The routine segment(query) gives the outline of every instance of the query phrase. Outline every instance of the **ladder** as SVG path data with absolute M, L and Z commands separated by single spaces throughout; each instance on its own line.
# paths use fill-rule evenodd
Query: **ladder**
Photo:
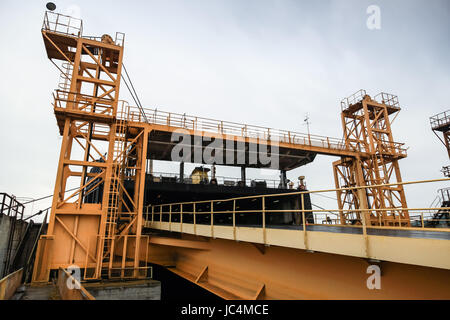
M 68 92 L 70 91 L 71 82 L 73 71 L 73 65 L 68 62 L 64 62 L 66 63 L 62 63 L 62 71 L 60 75 L 59 84 L 58 82 L 58 87 L 61 91 Z
M 101 265 L 101 275 L 111 278 L 111 270 L 113 265 L 114 253 L 114 242 L 117 232 L 117 226 L 122 196 L 120 183 L 121 183 L 125 159 L 126 125 L 123 116 L 116 117 L 113 153 L 113 161 L 109 188 L 107 191 L 107 207 L 106 226 L 103 244 L 103 251 Z

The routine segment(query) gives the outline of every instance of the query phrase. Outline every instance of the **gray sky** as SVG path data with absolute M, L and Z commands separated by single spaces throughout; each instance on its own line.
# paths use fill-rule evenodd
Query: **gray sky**
M 398 95 L 403 109 L 393 125 L 394 138 L 409 147 L 408 157 L 400 162 L 403 181 L 441 178 L 440 168 L 449 162 L 444 147 L 429 129 L 429 116 L 449 109 L 450 77 L 450 1 L 413 1 L 409 0 L 269 1 L 262 0 L 194 1 L 177 1 L 55 1 L 59 12 L 74 12 L 84 19 L 84 35 L 114 34 L 118 31 L 125 32 L 125 63 L 144 106 L 168 111 L 297 131 L 307 132 L 303 122 L 305 114 L 309 114 L 312 133 L 342 138 L 339 100 L 363 88 L 372 96 L 382 91 Z M 51 94 L 59 79 L 58 70 L 47 60 L 40 32 L 46 1 L 1 1 L 0 6 L 0 34 L 2 41 L 0 56 L 1 137 L 0 190 L 19 196 L 37 197 L 52 194 L 61 140 L 51 106 Z M 288 173 L 288 178 L 295 180 L 300 175 L 306 175 L 309 189 L 325 189 L 334 186 L 331 162 L 337 158 L 318 156 L 314 163 Z M 406 189 L 409 206 L 428 206 L 435 197 L 437 188 L 447 186 L 442 183 Z M 374 4 L 381 8 L 381 30 L 370 30 L 366 27 L 367 7 Z M 239 170 L 219 168 L 218 175 L 239 174 Z M 120 97 L 132 102 L 123 85 Z M 251 171 L 248 176 L 255 177 L 261 172 Z M 161 165 L 157 169 L 166 170 L 168 165 Z M 44 202 L 33 209 L 49 204 Z

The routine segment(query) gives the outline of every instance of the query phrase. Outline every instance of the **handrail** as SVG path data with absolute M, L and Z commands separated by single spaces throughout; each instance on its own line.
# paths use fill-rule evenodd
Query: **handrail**
M 44 17 L 42 29 L 44 30 L 72 36 L 81 37 L 83 30 L 83 24 L 81 19 L 62 14 L 49 11 L 46 11 Z
M 348 107 L 357 103 L 363 100 L 364 96 L 366 96 L 366 91 L 363 89 L 361 89 L 359 90 L 353 94 L 341 100 L 341 109 L 344 110 L 348 108 Z
M 20 216 L 20 220 L 22 220 L 25 207 L 24 205 L 17 200 L 17 197 L 9 195 L 9 194 L 2 192 L 0 192 L 0 214 L 4 214 L 8 216 L 15 217 L 17 218 L 19 214 Z M 9 201 L 9 204 L 7 204 L 7 201 Z
M 351 146 L 347 146 L 343 139 L 334 138 L 325 136 L 309 134 L 286 130 L 282 130 L 259 126 L 219 120 L 169 112 L 162 111 L 155 109 L 143 108 L 145 114 L 149 124 L 180 128 L 188 130 L 209 132 L 220 135 L 234 135 L 246 138 L 253 138 L 268 141 L 276 141 L 280 143 L 288 143 L 300 145 L 305 145 L 335 150 L 352 151 Z M 141 111 L 130 105 L 127 120 L 132 121 L 141 122 L 142 118 Z M 402 147 L 404 143 L 385 141 L 396 154 L 406 155 L 406 149 Z
M 374 100 L 381 103 L 391 107 L 400 109 L 399 103 L 398 96 L 391 94 L 383 92 L 380 93 L 374 96 Z
M 441 126 L 450 124 L 450 110 L 449 110 L 442 112 L 431 117 L 430 118 L 430 122 L 432 129 L 435 129 Z
M 317 210 L 301 208 L 302 209 L 271 209 L 265 206 L 266 200 L 272 197 L 277 197 L 276 201 L 287 197 L 299 196 L 303 199 L 304 194 L 309 194 L 321 192 L 327 192 L 368 188 L 374 186 L 362 186 L 356 187 L 311 191 L 304 191 L 276 194 L 271 194 L 221 199 L 196 201 L 151 205 L 147 206 L 145 216 L 147 221 L 155 222 L 154 215 L 159 215 L 160 222 L 163 222 L 162 215 L 169 215 L 169 223 L 173 214 L 181 214 L 180 221 L 183 221 L 182 214 L 199 215 L 206 215 L 211 214 L 211 220 L 214 214 L 231 214 L 234 216 L 237 214 L 258 213 L 263 215 L 263 221 L 265 221 L 266 214 L 275 213 L 295 213 L 305 215 L 305 213 L 312 214 L 314 223 L 312 224 L 323 224 L 331 222 L 328 216 L 330 212 L 335 216 L 334 220 L 341 223 L 329 224 L 335 226 L 348 226 L 358 220 L 362 227 L 379 228 L 398 228 L 412 230 L 418 229 L 432 231 L 450 232 L 450 228 L 435 228 L 425 227 L 432 222 L 437 221 L 446 222 L 450 226 L 450 219 L 435 219 L 431 216 L 435 212 L 444 210 L 444 212 L 450 210 L 448 207 L 425 208 L 408 208 L 398 207 L 374 209 L 370 208 L 340 209 L 323 209 Z M 376 212 L 380 218 L 380 213 L 394 213 L 393 215 L 383 218 L 383 220 L 366 222 L 364 218 L 357 218 L 356 213 L 367 213 L 371 214 Z M 252 209 L 244 210 L 238 210 L 235 204 L 247 199 L 262 200 L 261 206 L 256 206 L 256 202 Z M 450 179 L 438 179 L 396 183 L 397 184 L 385 184 L 379 186 L 405 185 L 445 181 L 450 181 Z M 418 212 L 417 216 L 411 216 L 407 219 L 396 213 L 406 212 Z M 149 220 L 149 213 L 151 207 L 152 216 Z M 207 204 L 206 209 L 201 207 L 202 204 Z M 228 207 L 222 207 L 228 202 Z M 231 202 L 234 206 L 231 210 Z M 222 208 L 216 206 L 221 204 Z M 193 223 L 196 224 L 195 218 Z
M 399 182 L 387 184 L 372 185 L 366 186 L 357 186 L 340 188 L 328 189 L 316 190 L 308 191 L 310 190 L 302 191 L 298 191 L 286 193 L 272 194 L 267 194 L 263 196 L 267 197 L 274 197 L 281 196 L 298 195 L 305 194 L 320 193 L 342 191 L 349 191 L 353 190 L 373 188 L 382 187 L 396 186 L 403 185 L 407 185 L 423 183 L 429 183 L 446 181 L 450 181 L 450 178 L 441 178 L 439 179 L 421 180 L 417 181 L 403 182 Z M 238 197 L 226 199 L 227 200 L 237 200 L 255 198 L 263 197 L 260 195 L 254 195 L 250 196 Z M 194 203 L 193 201 L 183 202 L 170 203 L 173 204 L 190 204 Z M 211 200 L 204 200 L 202 201 L 194 201 L 197 203 L 208 202 Z M 222 198 L 216 201 L 224 201 Z M 380 210 L 378 209 L 371 209 L 374 210 Z M 168 205 L 167 203 L 163 205 Z
M 53 107 L 58 108 L 63 108 L 72 109 L 88 113 L 92 113 L 112 116 L 116 114 L 117 110 L 114 108 L 113 101 L 105 97 L 95 97 L 91 95 L 86 94 L 67 91 L 56 89 L 53 95 L 54 99 Z M 123 104 L 125 101 L 118 101 Z
M 276 188 L 280 184 L 281 180 L 273 179 L 268 179 L 254 178 L 256 179 L 247 178 L 245 181 L 245 185 L 251 185 L 252 181 L 259 182 L 265 182 L 267 183 L 267 187 Z M 157 178 L 176 178 L 179 182 L 180 176 L 178 173 L 161 172 L 153 172 L 152 175 Z M 242 181 L 241 178 L 221 176 L 216 175 L 215 178 L 218 182 L 221 181 L 223 185 L 226 181 L 231 181 L 235 183 Z M 185 174 L 183 178 L 184 181 L 189 178 L 189 177 L 190 176 Z
M 400 109 L 399 103 L 398 96 L 389 93 L 381 92 L 373 97 L 373 101 L 375 101 L 379 103 L 384 104 L 392 108 Z M 344 98 L 341 102 L 341 109 L 344 110 L 362 101 L 367 94 L 365 90 L 361 89 L 356 92 L 348 97 Z
M 89 95 L 60 90 L 56 90 L 56 93 L 54 106 L 61 108 L 82 105 L 78 110 L 87 112 L 91 112 L 93 103 L 96 107 L 95 113 L 99 113 L 111 115 L 116 115 L 117 119 L 132 122 L 142 122 L 145 114 L 148 124 L 179 128 L 196 132 L 208 132 L 219 135 L 233 135 L 246 138 L 255 139 L 280 143 L 285 143 L 342 151 L 355 152 L 352 146 L 346 144 L 343 138 L 339 139 L 320 135 L 308 134 L 287 130 L 282 130 L 259 126 L 219 120 L 163 111 L 155 109 L 143 108 L 144 116 L 138 107 L 126 105 L 123 113 L 116 114 L 116 110 L 113 109 L 111 100 L 107 98 L 97 98 Z M 406 149 L 403 143 L 381 140 L 385 145 L 387 154 L 406 155 Z

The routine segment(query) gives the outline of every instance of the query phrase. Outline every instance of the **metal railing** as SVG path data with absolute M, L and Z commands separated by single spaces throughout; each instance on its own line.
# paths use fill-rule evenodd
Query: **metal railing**
M 440 194 L 440 197 L 442 201 L 448 201 L 446 202 L 450 201 L 450 187 L 446 188 L 443 188 L 439 190 L 438 189 L 438 193 Z
M 386 105 L 392 108 L 395 108 L 400 109 L 399 100 L 398 101 L 398 96 L 391 94 L 382 92 L 374 96 L 374 100 L 378 102 Z
M 147 123 L 151 124 L 201 132 L 209 132 L 221 136 L 233 135 L 246 138 L 283 143 L 328 149 L 354 152 L 351 146 L 347 147 L 343 139 L 332 138 L 324 136 L 301 133 L 293 131 L 276 129 L 265 127 L 218 120 L 162 111 L 155 109 L 143 108 Z M 60 90 L 55 90 L 53 107 L 64 108 L 71 108 L 88 113 L 93 113 L 105 115 L 116 115 L 116 110 L 112 107 L 113 101 L 106 94 L 104 98 L 95 97 L 90 95 Z M 123 111 L 117 115 L 117 119 L 133 122 L 144 122 L 144 118 L 142 113 L 137 107 L 131 106 L 125 101 L 118 101 Z M 403 143 L 384 141 L 384 152 L 391 154 L 406 155 L 407 151 Z
M 76 18 L 66 15 L 49 11 L 46 11 L 44 17 L 42 29 L 44 30 L 71 36 L 80 37 L 82 36 L 83 28 L 83 24 L 81 19 Z
M 446 166 L 442 167 L 441 172 L 445 175 L 443 176 L 450 177 L 450 166 Z
M 58 108 L 63 108 L 74 109 L 78 111 L 82 111 L 88 113 L 92 113 L 106 115 L 115 115 L 116 111 L 113 106 L 113 99 L 95 97 L 90 95 L 60 90 L 57 90 L 53 93 L 54 101 L 53 107 Z M 126 104 L 126 101 L 119 101 L 119 103 Z
M 373 97 L 373 100 L 392 108 L 396 108 L 400 110 L 399 99 L 398 101 L 398 96 L 392 94 L 381 92 Z M 365 90 L 361 89 L 356 92 L 348 97 L 344 98 L 341 102 L 341 110 L 344 110 L 362 101 L 367 94 Z
M 281 130 L 265 127 L 218 120 L 181 114 L 162 111 L 155 109 L 144 108 L 145 115 L 149 124 L 161 125 L 166 126 L 189 130 L 210 132 L 221 135 L 233 135 L 270 141 L 276 141 L 282 143 L 288 143 L 306 145 L 341 150 L 347 150 L 343 139 L 332 138 L 324 136 L 307 134 L 291 131 Z M 137 107 L 130 106 L 130 110 L 126 121 L 143 122 L 143 116 Z
M 346 109 L 352 105 L 356 104 L 362 101 L 367 94 L 365 90 L 361 89 L 356 92 L 348 97 L 344 98 L 341 102 L 341 110 L 345 110 Z
M 125 35 L 125 34 L 121 32 L 116 32 L 114 40 L 113 40 L 115 45 L 124 47 Z M 102 37 L 98 36 L 81 36 L 85 39 L 99 41 L 101 42 L 102 41 Z
M 430 118 L 430 122 L 432 129 L 436 129 L 443 126 L 448 125 L 450 125 L 450 110 L 448 110 L 433 116 L 431 117 Z
M 268 226 L 267 222 L 269 217 L 274 214 L 292 214 L 301 216 L 300 224 L 305 231 L 306 225 L 337 226 L 363 229 L 363 235 L 367 232 L 367 228 L 382 229 L 419 230 L 450 232 L 450 218 L 439 219 L 438 223 L 442 223 L 444 227 L 434 228 L 428 227 L 433 220 L 432 215 L 439 211 L 450 211 L 449 207 L 423 208 L 403 208 L 399 207 L 382 209 L 324 209 L 305 209 L 305 195 L 309 194 L 364 189 L 372 186 L 357 187 L 312 191 L 301 191 L 289 193 L 273 194 L 241 197 L 226 199 L 209 200 L 190 202 L 184 202 L 155 205 L 150 205 L 145 208 L 144 217 L 151 227 L 155 228 L 155 223 L 160 225 L 164 222 L 169 223 L 169 231 L 173 230 L 170 225 L 175 224 L 181 225 L 181 233 L 183 224 L 191 224 L 195 231 L 196 225 L 208 225 L 212 228 L 216 225 L 226 225 L 232 227 L 235 233 L 238 226 L 244 227 L 249 225 L 236 223 L 238 218 L 251 215 L 258 216 L 258 225 L 250 225 L 250 226 L 264 229 Z M 280 203 L 284 199 L 297 199 L 299 208 L 285 209 L 275 209 L 275 202 Z M 408 185 L 446 181 L 450 181 L 450 179 L 436 179 L 419 181 L 379 185 L 381 186 Z M 399 212 L 409 212 L 409 218 L 402 218 Z M 366 221 L 367 215 L 371 216 L 370 221 Z M 241 206 L 248 208 L 242 211 Z M 215 221 L 220 217 L 219 222 Z
M 176 173 L 158 172 L 153 172 L 153 182 L 164 182 L 164 178 L 171 178 L 175 180 L 180 183 L 193 184 L 191 180 L 189 175 L 183 175 L 183 182 L 180 178 L 180 175 Z M 243 186 L 247 186 L 251 187 L 253 183 L 261 182 L 265 182 L 265 188 L 280 188 L 281 180 L 271 179 L 256 179 L 247 178 Z M 218 185 L 232 186 L 236 186 L 243 181 L 239 178 L 234 177 L 218 176 L 216 174 L 215 178 Z M 211 178 L 209 178 L 207 183 L 211 184 Z
M 162 111 L 155 109 L 143 108 L 148 123 L 158 125 L 196 131 L 203 131 L 208 132 L 222 136 L 231 135 L 268 141 L 275 141 L 279 143 L 285 143 L 336 150 L 349 151 L 353 151 L 352 147 L 347 147 L 343 139 L 340 139 L 317 135 L 301 133 L 293 131 L 276 129 L 227 121 L 216 120 L 212 119 Z M 406 155 L 406 148 L 403 147 L 403 143 L 385 141 L 386 151 L 397 154 Z M 144 118 L 141 112 L 137 107 L 129 106 L 127 121 L 140 122 L 144 122 Z
M 117 119 L 133 122 L 144 122 L 144 115 L 148 124 L 158 125 L 201 132 L 209 132 L 221 136 L 232 135 L 247 138 L 273 142 L 307 146 L 335 150 L 347 151 L 354 152 L 352 148 L 345 145 L 344 139 L 333 138 L 325 136 L 301 133 L 293 131 L 275 129 L 267 127 L 258 126 L 194 116 L 162 111 L 155 109 L 143 108 L 144 114 L 137 107 L 131 106 L 125 101 L 119 101 L 123 106 L 123 112 L 117 115 Z M 93 112 L 108 115 L 115 115 L 117 110 L 113 110 L 111 99 L 94 97 L 86 94 L 76 93 L 60 90 L 56 90 L 54 96 L 54 107 L 65 108 L 71 106 L 80 111 L 91 113 Z M 384 141 L 385 145 L 385 152 L 392 154 L 406 155 L 406 150 L 403 143 Z
M 18 201 L 16 197 L 3 192 L 1 193 L 0 194 L 0 214 L 4 214 L 11 217 L 22 220 L 25 207 L 23 204 Z

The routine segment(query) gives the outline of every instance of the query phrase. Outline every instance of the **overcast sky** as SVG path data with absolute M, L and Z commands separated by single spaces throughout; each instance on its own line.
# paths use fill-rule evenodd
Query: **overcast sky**
M 305 132 L 304 116 L 309 113 L 311 133 L 342 138 L 339 100 L 363 88 L 372 96 L 382 91 L 398 95 L 403 110 L 393 124 L 394 139 L 408 146 L 408 158 L 400 161 L 403 181 L 442 178 L 441 167 L 449 162 L 445 148 L 430 130 L 429 117 L 450 108 L 450 1 L 441 0 L 415 1 L 410 0 L 270 1 L 261 0 L 195 1 L 177 1 L 56 1 L 57 11 L 79 15 L 84 19 L 84 35 L 115 34 L 116 30 L 126 33 L 124 61 L 144 106 L 168 111 L 290 130 Z M 20 197 L 39 197 L 52 193 L 61 141 L 51 106 L 51 94 L 59 79 L 59 72 L 47 59 L 40 33 L 46 1 L 0 1 L 0 38 L 2 42 L 0 54 L 0 115 L 1 123 L 0 190 Z M 295 181 L 299 175 L 306 175 L 309 189 L 325 189 L 334 186 L 331 164 L 336 158 L 319 155 L 313 163 L 288 173 L 288 178 Z M 436 195 L 436 190 L 447 185 L 442 183 L 406 189 L 409 206 L 428 206 Z M 369 30 L 365 24 L 369 16 L 366 12 L 368 5 L 378 5 L 381 10 L 381 30 Z M 239 170 L 218 169 L 218 175 L 239 174 Z M 132 101 L 122 86 L 121 98 Z M 260 171 L 250 171 L 249 177 L 257 177 Z M 32 209 L 49 205 L 43 202 Z

